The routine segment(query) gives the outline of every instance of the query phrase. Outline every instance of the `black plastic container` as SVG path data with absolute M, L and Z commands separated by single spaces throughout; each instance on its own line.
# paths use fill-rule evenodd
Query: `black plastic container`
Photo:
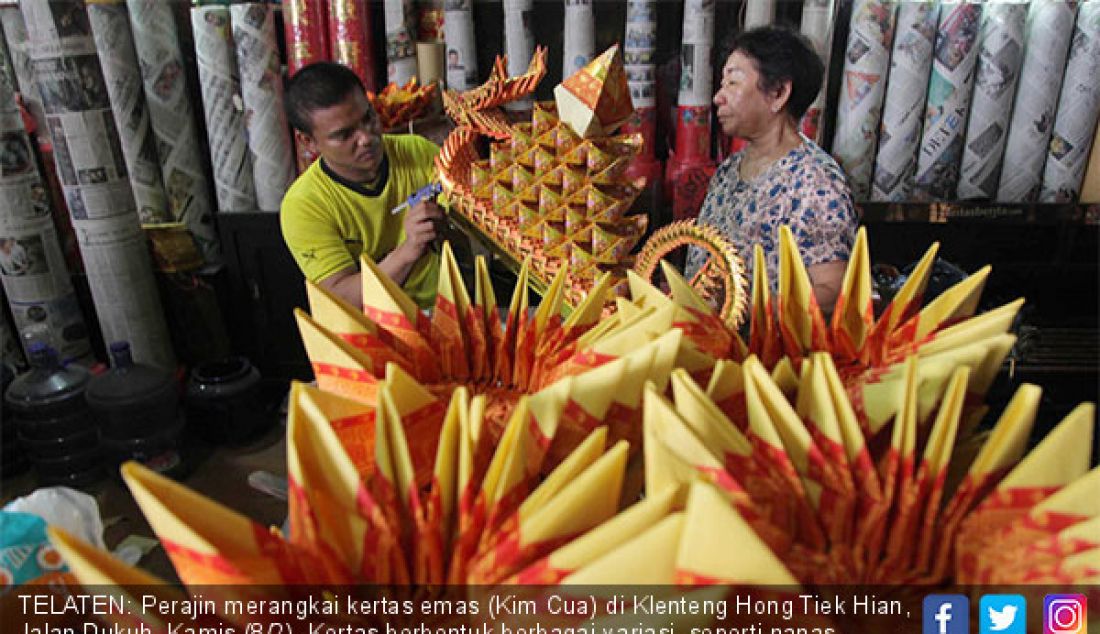
M 40 485 L 56 485 L 83 486 L 93 483 L 102 476 L 98 428 L 83 396 L 91 377 L 86 370 L 78 366 L 62 366 L 55 350 L 42 342 L 34 342 L 27 348 L 31 370 L 15 378 L 5 392 L 5 403 L 17 430 L 18 437 L 35 470 Z
M 25 451 L 20 446 L 16 427 L 12 418 L 12 414 L 4 400 L 0 398 L 0 479 L 21 474 L 31 467 Z M 15 369 L 8 362 L 0 362 L 0 397 L 4 394 L 16 375 Z
M 185 401 L 189 428 L 206 440 L 221 444 L 242 444 L 254 438 L 271 426 L 275 419 L 267 410 L 262 394 L 260 373 L 245 357 L 232 357 L 220 361 L 199 365 L 192 369 L 188 382 Z
M 183 429 L 183 418 L 179 403 L 179 388 L 171 372 L 133 362 L 130 346 L 127 342 L 114 342 L 110 347 L 112 369 L 92 378 L 85 393 L 86 400 L 100 426 L 105 459 L 111 470 L 117 472 L 118 465 L 129 460 L 136 460 L 154 470 L 176 478 L 185 474 L 186 462 L 180 448 L 180 440 Z

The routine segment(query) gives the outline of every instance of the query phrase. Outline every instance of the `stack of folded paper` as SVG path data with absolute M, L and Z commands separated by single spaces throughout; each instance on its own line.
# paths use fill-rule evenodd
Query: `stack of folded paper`
M 896 396 L 886 444 L 863 432 L 830 356 L 817 352 L 804 361 L 793 395 L 786 395 L 753 356 L 737 371 L 746 396 L 744 411 L 732 419 L 716 406 L 710 394 L 679 369 L 672 376 L 674 405 L 653 389 L 646 392 L 645 414 L 646 489 L 649 494 L 699 479 L 712 483 L 790 573 L 802 583 L 940 584 L 952 580 L 962 583 L 1089 582 L 1100 580 L 1100 540 L 1096 533 L 1100 469 L 1088 473 L 1095 409 L 1090 403 L 1079 406 L 1022 462 L 1042 391 L 1031 385 L 1021 387 L 972 461 L 965 450 L 975 437 L 972 424 L 962 415 L 972 371 L 964 365 L 956 368 L 944 390 L 921 379 L 915 357 L 905 362 L 904 387 Z M 921 422 L 918 409 L 931 397 L 936 413 L 929 422 Z M 704 571 L 703 575 L 736 582 L 738 577 Z
M 630 253 L 646 230 L 647 216 L 626 214 L 646 183 L 628 178 L 625 171 L 641 150 L 642 135 L 615 135 L 611 134 L 633 112 L 618 47 L 613 47 L 556 88 L 557 102 L 536 103 L 531 121 L 510 125 L 494 107 L 486 110 L 472 107 L 473 97 L 448 93 L 444 98 L 448 111 L 460 126 L 447 139 L 437 162 L 446 191 L 455 209 L 517 261 L 530 256 L 532 274 L 546 282 L 568 263 L 569 275 L 565 282 L 565 299 L 572 305 L 582 300 L 602 272 L 611 272 L 615 291 L 625 295 L 625 272 L 632 264 Z M 495 138 L 488 158 L 479 159 L 474 149 L 477 133 Z M 473 92 L 487 92 L 485 85 Z
M 376 408 L 383 382 L 400 386 L 408 407 L 402 418 L 411 444 L 429 453 L 413 461 L 423 481 L 431 467 L 430 455 L 452 393 L 461 385 L 485 401 L 485 431 L 492 447 L 501 439 L 508 421 L 527 395 L 546 400 L 559 431 L 549 449 L 553 466 L 599 424 L 610 425 L 613 439 L 640 439 L 640 392 L 647 379 L 664 385 L 673 366 L 705 370 L 710 362 L 681 344 L 682 332 L 674 327 L 674 305 L 616 313 L 601 320 L 611 275 L 604 274 L 593 290 L 565 320 L 561 316 L 566 269 L 559 271 L 537 310 L 528 310 L 527 273 L 523 268 L 508 312 L 501 316 L 483 259 L 476 259 L 475 294 L 470 298 L 449 245 L 444 245 L 436 304 L 429 318 L 370 260 L 362 260 L 364 309 L 358 310 L 317 286 L 308 284 L 312 315 L 296 310 L 299 327 L 320 389 Z M 584 380 L 568 380 L 583 374 Z
M 378 117 L 383 130 L 393 130 L 402 128 L 423 115 L 436 93 L 438 86 L 435 82 L 422 86 L 418 85 L 417 79 L 413 77 L 403 86 L 392 83 L 386 85 L 378 94 L 368 91 L 367 95 Z
M 786 232 L 775 321 L 755 307 L 757 337 L 743 344 L 673 270 L 666 268 L 671 298 L 632 275 L 630 300 L 617 298 L 613 315 L 599 319 L 611 276 L 565 321 L 559 317 L 566 270 L 560 271 L 538 311 L 527 311 L 524 274 L 502 325 L 482 261 L 472 301 L 445 247 L 436 309 L 426 318 L 371 262 L 363 261 L 365 306 L 360 312 L 313 286 L 309 292 L 314 316 L 297 315 L 319 387 L 293 386 L 288 427 L 291 530 L 287 538 L 134 463 L 123 475 L 185 583 L 259 593 L 294 593 L 286 584 L 566 583 L 819 585 L 839 583 L 1100 582 L 1099 470 L 1087 471 L 1095 426 L 1093 404 L 1079 405 L 1029 455 L 1026 450 L 1041 394 L 1037 386 L 1022 386 L 988 435 L 977 432 L 981 398 L 1002 358 L 1011 305 L 973 318 L 978 282 L 971 278 L 919 309 L 921 267 L 878 322 L 873 321 L 865 288 L 867 239 L 861 233 L 831 329 L 822 325 L 798 254 Z M 58 533 L 58 547 L 82 583 L 118 583 L 126 568 Z M 630 468 L 639 451 L 644 464 L 645 498 L 638 502 Z M 761 327 L 771 327 L 778 352 L 769 359 L 759 346 Z M 759 282 L 754 297 L 768 302 Z

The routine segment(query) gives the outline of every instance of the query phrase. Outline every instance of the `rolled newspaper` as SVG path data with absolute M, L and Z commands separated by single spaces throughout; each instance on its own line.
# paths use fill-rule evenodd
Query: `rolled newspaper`
M 939 15 L 939 7 L 935 2 L 919 1 L 900 2 L 897 15 L 897 25 L 882 115 L 882 127 L 875 164 L 871 199 L 877 201 L 907 201 L 912 193 L 912 182 L 916 169 L 928 87 L 932 64 L 932 55 Z
M 213 5 L 193 8 L 191 14 L 197 65 L 219 212 L 249 212 L 257 209 L 252 162 L 248 149 L 237 57 L 233 42 L 229 7 Z
M 213 201 L 206 175 L 205 162 L 201 157 L 199 136 L 186 77 L 186 67 L 171 6 L 167 3 L 140 0 L 128 3 L 135 46 L 142 73 L 146 100 L 157 145 L 157 154 L 172 217 L 185 224 L 194 237 L 207 263 L 213 265 L 222 262 L 221 250 L 213 219 Z
M 173 222 L 164 188 L 154 135 L 146 106 L 140 67 L 135 50 L 127 11 L 124 1 L 90 2 L 86 5 L 92 32 L 100 59 L 113 113 L 120 126 L 120 138 L 141 223 L 158 223 Z
M 996 199 L 1005 202 L 1034 201 L 1038 196 L 1059 94 L 1065 67 L 1074 18 L 1073 5 L 1065 0 L 1047 0 L 1030 3 L 1026 39 L 1027 43 L 1007 139 Z
M 1044 170 L 1040 200 L 1044 202 L 1075 202 L 1081 187 L 1093 133 L 1100 109 L 1100 3 L 1094 0 L 1080 5 L 1053 130 Z
M 57 350 L 63 359 L 81 358 L 92 354 L 87 331 L 52 220 L 49 197 L 39 172 L 34 153 L 15 99 L 14 74 L 0 71 L 0 280 L 21 342 L 42 341 Z M 6 47 L 0 46 L 0 67 L 9 70 L 12 62 Z M 4 348 L 4 360 L 16 359 Z
M 230 5 L 233 35 L 240 72 L 245 124 L 256 192 L 257 208 L 262 211 L 278 212 L 283 196 L 295 177 L 294 161 L 283 104 L 279 57 L 270 5 L 257 3 Z
M 1016 89 L 1023 57 L 1025 29 L 1028 5 L 1021 2 L 991 2 L 983 5 L 978 64 L 970 120 L 967 132 L 957 193 L 959 199 L 993 198 L 996 194 Z
M 105 341 L 129 341 L 135 361 L 174 370 L 175 361 L 145 237 L 141 229 L 115 122 L 84 3 L 53 5 L 31 0 L 19 3 L 30 37 L 28 45 L 54 149 L 54 159 L 77 237 L 99 323 Z
M 973 90 L 974 72 L 978 52 L 977 38 L 980 21 L 981 4 L 964 2 L 956 4 L 944 4 L 941 9 L 922 135 L 914 186 L 914 197 L 925 200 L 941 200 L 954 198 L 959 176 L 964 138 Z
M 896 4 L 881 0 L 857 0 L 853 8 L 845 57 L 832 152 L 848 175 L 853 196 L 857 201 L 869 198 L 878 132 L 894 29 Z
M 832 45 L 835 7 L 833 0 L 806 0 L 803 5 L 800 32 L 813 42 L 815 50 L 822 59 L 825 70 L 822 87 L 817 96 L 804 115 L 800 123 L 800 129 L 805 136 L 820 143 L 822 116 L 828 89 L 829 62 Z

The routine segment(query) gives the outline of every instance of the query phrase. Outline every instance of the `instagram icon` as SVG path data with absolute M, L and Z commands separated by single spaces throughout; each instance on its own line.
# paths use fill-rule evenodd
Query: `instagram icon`
M 1051 594 L 1044 597 L 1044 634 L 1087 634 L 1087 604 L 1085 595 L 1069 594 Z

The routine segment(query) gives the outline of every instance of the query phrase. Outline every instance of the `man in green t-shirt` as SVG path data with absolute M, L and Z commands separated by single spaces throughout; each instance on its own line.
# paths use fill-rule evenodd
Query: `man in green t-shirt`
M 299 144 L 320 157 L 289 187 L 281 206 L 280 221 L 285 242 L 306 277 L 357 307 L 362 303 L 361 275 L 358 266 L 360 254 L 369 257 L 424 309 L 434 304 L 440 256 L 430 247 L 437 236 L 445 214 L 435 202 L 421 202 L 395 215 L 390 212 L 416 191 L 437 179 L 434 160 L 439 148 L 425 138 L 412 134 L 382 135 L 380 123 L 358 77 L 347 66 L 323 61 L 299 70 L 289 81 L 285 96 L 285 108 Z

